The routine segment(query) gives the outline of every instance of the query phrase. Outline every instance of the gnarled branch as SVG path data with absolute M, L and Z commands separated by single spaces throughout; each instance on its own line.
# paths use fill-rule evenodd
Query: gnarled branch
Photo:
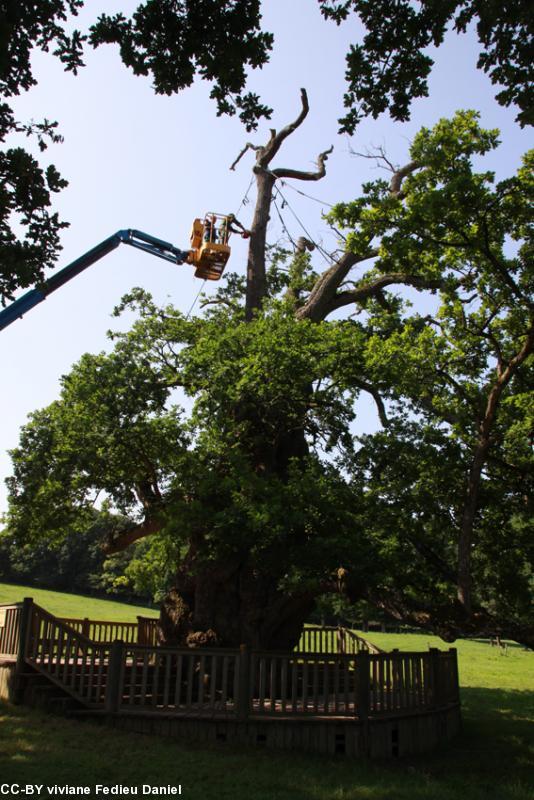
M 251 149 L 255 150 L 256 152 L 263 149 L 261 146 L 255 145 L 251 142 L 247 142 L 245 146 L 238 155 L 237 157 L 230 167 L 230 170 L 235 171 L 235 167 L 248 150 Z
M 320 153 L 317 159 L 317 169 L 315 172 L 309 171 L 304 171 L 287 168 L 276 168 L 271 171 L 271 174 L 278 178 L 286 178 L 307 181 L 317 181 L 324 177 L 326 173 L 326 168 L 325 163 L 329 156 L 333 151 L 333 144 L 329 149 Z

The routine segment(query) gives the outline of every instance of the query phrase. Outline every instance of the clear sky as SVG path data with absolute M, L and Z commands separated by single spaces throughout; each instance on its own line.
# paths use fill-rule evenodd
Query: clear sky
M 338 27 L 322 20 L 316 0 L 270 0 L 263 3 L 265 27 L 276 35 L 271 63 L 251 76 L 250 86 L 274 109 L 273 120 L 249 135 L 236 119 L 217 118 L 207 83 L 199 81 L 179 95 L 170 98 L 154 95 L 148 78 L 135 78 L 122 64 L 114 45 L 87 52 L 86 65 L 77 78 L 63 72 L 60 63 L 50 55 L 35 53 L 34 62 L 39 85 L 16 100 L 16 111 L 20 119 L 57 119 L 65 143 L 50 147 L 40 162 L 52 161 L 70 184 L 56 199 L 55 208 L 71 225 L 62 235 L 63 249 L 57 268 L 64 266 L 120 228 L 137 228 L 187 249 L 191 220 L 207 211 L 237 212 L 251 179 L 252 154 L 245 155 L 234 173 L 228 169 L 246 141 L 265 142 L 270 125 L 279 128 L 294 118 L 300 109 L 299 88 L 307 87 L 310 103 L 309 118 L 278 155 L 274 165 L 311 169 L 318 153 L 334 143 L 335 149 L 327 164 L 328 174 L 322 182 L 295 186 L 326 202 L 353 199 L 362 181 L 377 176 L 370 162 L 351 157 L 348 146 L 360 151 L 373 144 L 384 144 L 393 162 L 404 163 L 409 141 L 422 124 L 428 126 L 459 108 L 479 109 L 484 126 L 501 128 L 502 147 L 485 161 L 502 178 L 514 171 L 529 143 L 529 134 L 514 123 L 514 109 L 503 109 L 494 101 L 495 88 L 476 68 L 477 46 L 474 35 L 453 36 L 438 52 L 428 98 L 415 103 L 411 121 L 402 125 L 385 118 L 363 122 L 353 140 L 337 134 L 337 119 L 342 113 L 344 58 L 349 43 L 361 35 L 355 21 Z M 132 286 L 143 286 L 159 301 L 171 301 L 188 312 L 201 286 L 189 266 L 174 266 L 123 245 L 0 334 L 3 386 L 0 395 L 0 514 L 6 507 L 3 479 L 11 473 L 7 450 L 17 445 L 19 429 L 30 412 L 53 401 L 59 394 L 60 378 L 83 353 L 109 349 L 106 330 L 128 325 L 109 317 L 114 306 Z M 287 187 L 283 190 L 293 209 L 316 240 L 332 251 L 336 244 L 321 218 L 322 204 L 306 199 Z M 138 4 L 132 0 L 88 0 L 77 25 L 84 29 L 101 11 L 130 13 Z M 245 247 L 238 239 L 228 268 L 244 272 Z M 289 209 L 283 209 L 287 225 L 295 239 L 303 233 Z M 245 225 L 251 221 L 254 189 L 238 215 Z M 372 410 L 365 406 L 359 421 L 360 430 L 375 424 Z M 283 235 L 278 219 L 273 215 L 268 238 L 274 242 Z

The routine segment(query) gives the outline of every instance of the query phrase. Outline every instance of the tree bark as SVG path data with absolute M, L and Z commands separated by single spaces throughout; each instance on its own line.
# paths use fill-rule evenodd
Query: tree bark
M 193 645 L 197 643 L 233 647 L 245 644 L 254 649 L 292 651 L 298 642 L 305 622 L 313 608 L 314 596 L 309 592 L 289 596 L 278 589 L 280 574 L 272 570 L 263 570 L 252 562 L 246 553 L 197 569 L 191 574 L 191 564 L 184 565 L 178 572 L 175 585 L 165 600 L 161 610 L 160 625 L 166 644 Z M 199 634 L 205 633 L 205 641 Z
M 255 166 L 257 190 L 257 199 L 254 216 L 250 232 L 250 241 L 248 253 L 245 317 L 247 321 L 252 320 L 255 312 L 259 309 L 267 293 L 265 256 L 266 250 L 266 239 L 273 189 L 276 178 L 269 171 Z

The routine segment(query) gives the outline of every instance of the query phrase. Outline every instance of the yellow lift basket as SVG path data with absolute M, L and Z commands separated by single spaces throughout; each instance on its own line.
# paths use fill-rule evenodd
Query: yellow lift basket
M 202 219 L 195 219 L 192 227 L 190 241 L 192 248 L 187 260 L 195 267 L 195 277 L 207 280 L 220 280 L 231 252 L 228 242 L 230 220 L 229 216 L 210 212 Z

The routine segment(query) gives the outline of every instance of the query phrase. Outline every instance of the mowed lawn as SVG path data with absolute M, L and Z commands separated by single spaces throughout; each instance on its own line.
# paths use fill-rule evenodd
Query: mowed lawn
M 25 708 L 0 705 L 0 782 L 84 785 L 94 787 L 96 783 L 141 787 L 143 783 L 159 786 L 182 784 L 182 797 L 195 800 L 405 800 L 534 800 L 534 653 L 511 644 L 505 652 L 479 641 L 457 641 L 464 722 L 462 735 L 433 755 L 377 762 L 356 761 L 344 758 L 236 747 L 226 745 L 196 746 L 171 740 L 112 731 L 89 722 L 79 722 L 48 716 Z M 449 647 L 438 638 L 422 635 L 369 634 L 368 638 L 384 649 L 426 650 L 428 646 Z M 64 609 L 56 607 L 56 614 L 80 616 Z M 111 611 L 100 618 L 112 619 Z M 46 604 L 33 593 L 35 601 Z
M 25 597 L 32 597 L 35 603 L 56 616 L 74 618 L 88 618 L 96 620 L 135 622 L 138 615 L 143 616 L 158 617 L 159 613 L 158 609 L 131 605 L 123 603 L 98 599 L 92 597 L 46 590 L 28 586 L 0 583 L 0 605 L 5 604 L 19 602 Z

